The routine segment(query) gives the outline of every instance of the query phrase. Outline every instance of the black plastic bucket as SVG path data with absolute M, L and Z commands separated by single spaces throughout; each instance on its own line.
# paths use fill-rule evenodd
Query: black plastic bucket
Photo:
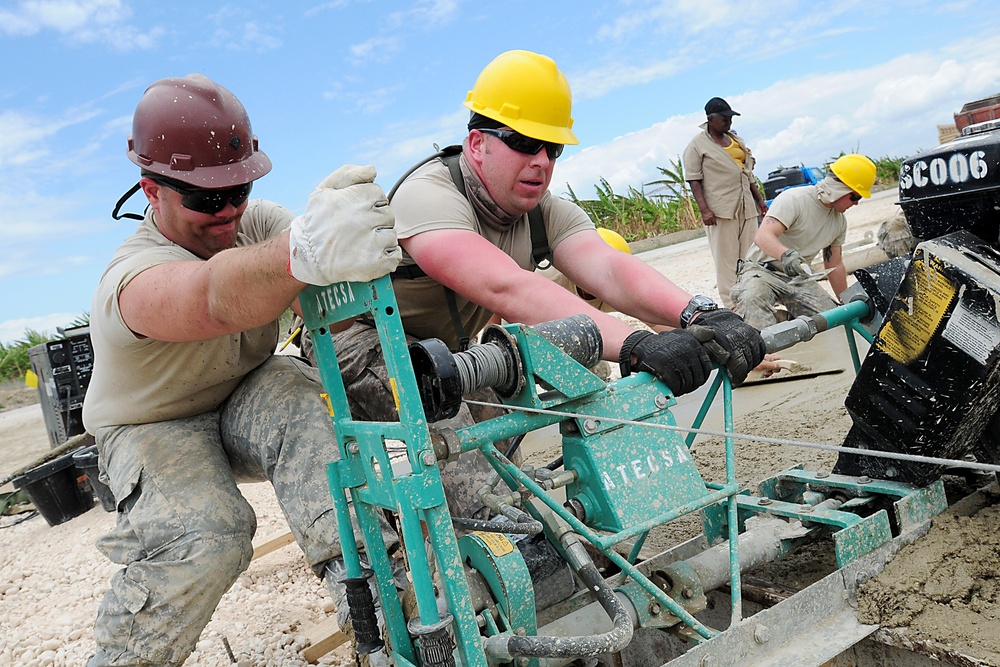
M 111 512 L 116 510 L 116 501 L 110 488 L 99 479 L 99 472 L 98 461 L 99 457 L 96 444 L 79 450 L 73 454 L 73 462 L 77 469 L 86 473 L 95 496 L 105 511 Z
M 21 489 L 50 526 L 55 526 L 82 514 L 94 506 L 94 497 L 81 489 L 77 479 L 78 473 L 73 461 L 73 453 L 69 453 L 30 470 L 26 473 L 12 480 L 13 487 Z

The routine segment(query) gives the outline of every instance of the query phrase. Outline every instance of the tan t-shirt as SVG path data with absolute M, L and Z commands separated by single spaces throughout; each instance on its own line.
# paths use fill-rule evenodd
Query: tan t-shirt
M 526 215 L 508 230 L 501 232 L 481 223 L 477 218 L 472 205 L 456 187 L 448 169 L 439 159 L 423 166 L 401 184 L 394 195 L 391 206 L 395 215 L 397 236 L 402 240 L 426 231 L 452 229 L 473 231 L 507 254 L 524 270 L 532 271 L 530 229 Z M 458 338 L 447 303 L 444 287 L 429 276 L 411 279 L 397 278 L 393 282 L 405 332 L 420 339 L 439 338 L 454 350 L 458 348 Z M 582 230 L 594 230 L 595 226 L 583 210 L 572 203 L 545 193 L 540 201 L 549 245 L 553 250 L 566 238 Z M 455 293 L 455 300 L 465 334 L 472 338 L 488 323 L 493 313 Z M 404 254 L 403 265 L 413 265 L 413 260 Z
M 806 262 L 811 262 L 817 253 L 830 246 L 842 246 L 845 240 L 847 224 L 843 214 L 825 206 L 818 199 L 815 186 L 807 186 L 784 190 L 773 201 L 766 216 L 775 218 L 785 226 L 786 230 L 780 238 L 782 244 L 790 249 L 797 250 Z M 747 253 L 747 260 L 761 263 L 778 259 L 769 256 L 754 244 Z
M 117 249 L 99 284 L 93 301 L 90 324 L 95 363 L 83 410 L 84 425 L 91 434 L 103 426 L 148 423 L 192 416 L 215 409 L 225 400 L 243 378 L 274 353 L 280 328 L 276 321 L 243 333 L 196 342 L 180 343 L 158 341 L 134 334 L 125 324 L 119 309 L 118 296 L 125 285 L 145 269 L 171 261 L 205 261 L 165 238 L 157 228 L 150 208 L 134 234 Z M 242 217 L 236 245 L 248 246 L 278 235 L 289 225 L 293 216 L 289 210 L 271 202 L 256 200 L 250 203 Z

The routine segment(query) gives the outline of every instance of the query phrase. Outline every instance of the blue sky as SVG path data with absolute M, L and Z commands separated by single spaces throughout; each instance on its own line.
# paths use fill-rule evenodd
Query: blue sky
M 255 185 L 254 196 L 272 199 L 300 213 L 313 186 L 342 163 L 374 164 L 386 191 L 408 166 L 440 145 L 461 141 L 468 112 L 461 106 L 479 71 L 500 52 L 520 47 L 553 56 L 572 85 L 578 146 L 568 148 L 556 167 L 552 191 L 590 197 L 602 176 L 619 192 L 654 180 L 682 151 L 704 117 L 704 102 L 721 95 L 741 114 L 733 123 L 758 158 L 757 177 L 779 166 L 823 163 L 843 151 L 904 157 L 937 145 L 937 125 L 950 122 L 963 103 L 1000 92 L 1000 4 L 994 0 L 940 1 L 799 2 L 784 0 L 507 1 L 500 3 L 430 0 L 407 3 L 354 0 L 272 3 L 250 0 L 230 4 L 176 0 L 167 4 L 130 0 L 5 0 L 0 6 L 0 273 L 0 342 L 19 340 L 27 327 L 52 332 L 89 310 L 92 292 L 115 247 L 132 231 L 135 222 L 111 220 L 112 205 L 137 179 L 137 168 L 124 156 L 133 110 L 144 89 L 155 79 L 199 72 L 230 88 L 243 102 L 274 170 Z M 126 210 L 142 211 L 141 195 Z

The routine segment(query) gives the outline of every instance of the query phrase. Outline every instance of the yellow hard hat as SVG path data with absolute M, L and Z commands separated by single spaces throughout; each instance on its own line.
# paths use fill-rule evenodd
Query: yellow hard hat
M 597 232 L 608 245 L 615 249 L 627 254 L 631 254 L 630 248 L 625 238 L 616 232 L 606 228 L 597 228 Z
M 568 81 L 550 57 L 523 50 L 513 50 L 501 54 L 483 69 L 466 99 L 464 106 L 474 112 L 504 124 L 519 133 L 538 140 L 562 144 L 579 144 L 578 140 L 572 131 L 573 120 L 571 116 L 572 98 Z
M 871 198 L 871 189 L 874 183 L 876 175 L 876 164 L 866 156 L 858 154 L 846 154 L 834 161 L 830 168 L 831 172 L 843 183 L 865 198 Z

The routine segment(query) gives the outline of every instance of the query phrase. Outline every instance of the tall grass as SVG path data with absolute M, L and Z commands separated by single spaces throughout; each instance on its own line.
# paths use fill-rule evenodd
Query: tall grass
M 641 189 L 629 186 L 626 194 L 615 193 L 607 180 L 602 177 L 596 187 L 596 199 L 581 199 L 567 183 L 568 199 L 583 208 L 597 225 L 617 232 L 629 241 L 633 241 L 674 232 L 684 229 L 697 229 L 701 225 L 697 210 L 683 174 L 683 169 L 679 157 L 669 168 L 657 167 L 664 177 L 643 185 Z M 645 191 L 647 187 L 654 187 L 650 192 Z

